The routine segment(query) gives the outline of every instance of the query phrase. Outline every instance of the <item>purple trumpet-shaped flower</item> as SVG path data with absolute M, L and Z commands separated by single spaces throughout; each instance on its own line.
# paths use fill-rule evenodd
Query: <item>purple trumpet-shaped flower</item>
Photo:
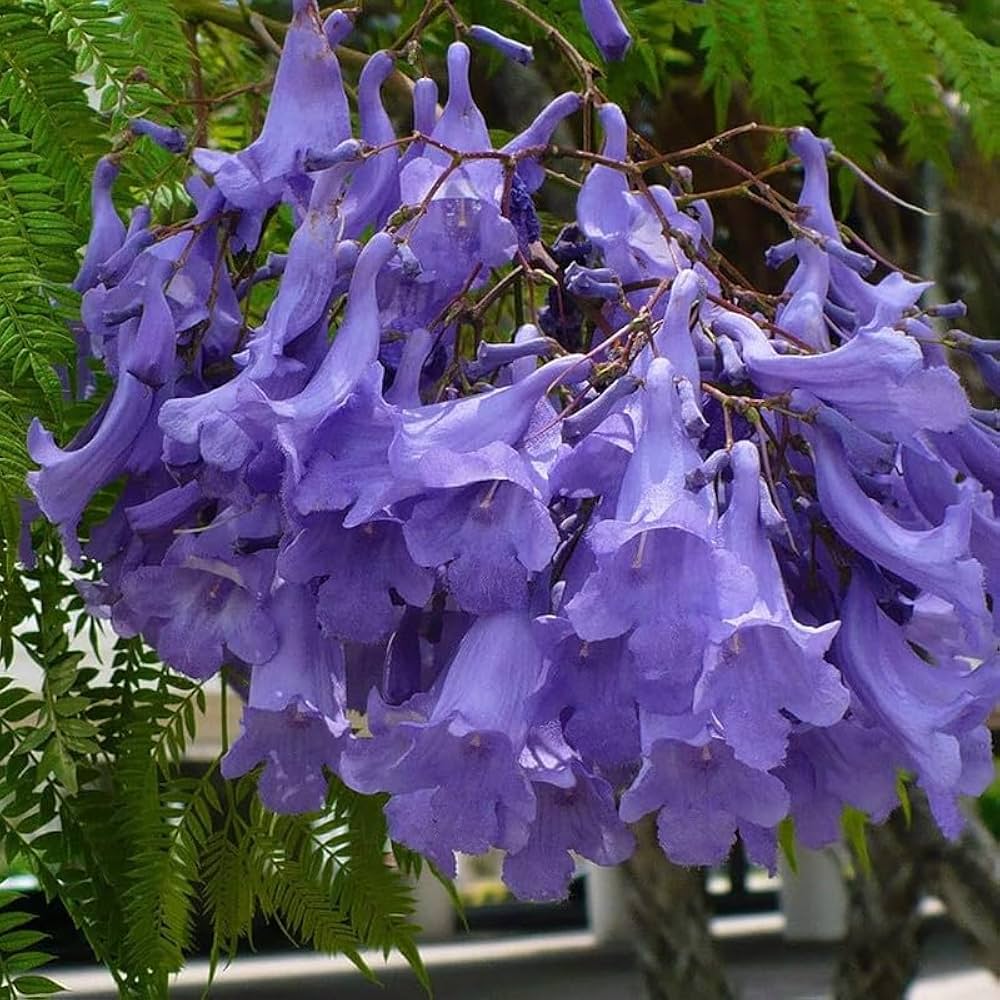
M 314 430 L 325 417 L 334 412 L 377 358 L 380 334 L 375 293 L 375 281 L 379 272 L 395 251 L 393 240 L 387 233 L 378 233 L 364 246 L 355 264 L 348 292 L 348 305 L 344 319 L 328 352 L 305 388 L 296 395 L 272 405 L 280 422 L 301 421 L 304 429 Z
M 618 299 L 622 293 L 621 284 L 614 272 L 609 268 L 588 268 L 582 267 L 574 262 L 569 265 L 565 272 L 565 287 L 571 294 L 587 298 L 607 299 L 614 300 Z
M 203 367 L 215 362 L 229 363 L 243 321 L 227 270 L 218 266 L 222 255 L 218 214 L 224 204 L 221 194 L 213 190 L 203 199 L 190 231 L 182 231 L 153 242 L 136 254 L 131 264 L 114 287 L 96 286 L 84 293 L 81 315 L 90 334 L 94 353 L 102 358 L 110 374 L 116 377 L 132 338 L 122 335 L 120 327 L 142 313 L 150 284 L 159 284 L 164 294 L 179 347 L 188 347 L 186 367 L 199 378 Z
M 829 351 L 831 347 L 829 332 L 825 315 L 830 278 L 830 264 L 828 256 L 812 242 L 802 237 L 790 242 L 798 259 L 796 270 L 785 287 L 785 293 L 789 295 L 788 301 L 782 304 L 776 315 L 777 324 L 800 341 L 819 351 Z
M 141 204 L 133 211 L 126 237 L 120 248 L 104 261 L 97 271 L 97 280 L 102 284 L 111 287 L 118 283 L 126 275 L 140 253 L 145 250 L 155 242 L 155 236 L 149 228 L 151 213 L 149 207 Z
M 59 448 L 37 418 L 31 424 L 28 434 L 28 453 L 42 468 L 28 474 L 27 481 L 46 517 L 59 528 L 67 554 L 75 566 L 80 563 L 82 555 L 76 535 L 78 524 L 84 510 L 95 493 L 127 470 L 137 471 L 154 466 L 158 457 L 145 430 L 155 414 L 155 395 L 153 389 L 126 372 L 121 375 L 108 402 L 67 449 Z
M 415 501 L 403 528 L 410 553 L 420 565 L 441 567 L 445 583 L 461 608 L 478 614 L 528 606 L 531 578 L 547 568 L 558 544 L 558 534 L 546 506 L 549 471 L 560 447 L 554 412 L 543 396 L 556 378 L 571 371 L 580 359 L 562 358 L 535 370 L 531 356 L 515 360 L 509 368 L 513 383 L 472 398 L 404 412 L 400 432 L 389 451 L 392 464 L 405 480 L 422 484 L 411 492 L 437 488 L 428 496 Z M 529 344 L 537 340 L 537 331 L 529 325 L 519 330 L 517 341 Z
M 158 388 L 170 380 L 174 374 L 177 335 L 172 314 L 164 289 L 174 269 L 169 261 L 157 261 L 148 276 L 142 295 L 142 315 L 134 325 L 134 333 L 126 333 L 124 327 L 119 335 L 119 362 L 127 372 L 154 388 Z
M 814 355 L 780 355 L 775 352 L 754 320 L 728 311 L 714 318 L 712 329 L 735 339 L 741 345 L 743 360 L 756 386 L 765 393 L 780 393 L 798 389 L 806 390 L 855 421 L 859 426 L 876 435 L 890 434 L 903 440 L 921 430 L 954 430 L 968 417 L 968 402 L 955 374 L 946 368 L 926 368 L 918 343 L 892 330 L 862 331 L 836 350 Z
M 955 431 L 948 434 L 936 434 L 928 435 L 934 444 L 935 451 L 958 471 L 973 478 L 993 494 L 995 511 L 1000 514 L 1000 447 L 1000 432 L 991 429 L 970 417 L 964 424 Z
M 933 450 L 922 447 L 912 447 L 902 450 L 902 465 L 908 493 L 919 512 L 932 524 L 940 523 L 945 516 L 949 507 L 961 502 L 963 494 L 969 495 L 972 508 L 972 522 L 970 532 L 970 552 L 984 567 L 986 590 L 992 602 L 994 633 L 1000 633 L 1000 517 L 994 509 L 995 501 L 974 479 L 965 478 L 959 486 L 959 473 L 943 461 Z
M 665 312 L 659 328 L 652 339 L 657 354 L 668 359 L 674 367 L 677 375 L 686 379 L 694 386 L 700 385 L 700 372 L 698 355 L 691 332 L 692 320 L 692 311 L 702 300 L 706 291 L 706 281 L 692 268 L 685 268 L 678 273 L 672 284 Z
M 428 77 L 421 77 L 414 82 L 412 96 L 413 118 L 413 131 L 423 136 L 431 136 L 437 122 L 438 98 L 438 88 L 434 80 Z M 403 168 L 413 160 L 423 155 L 426 145 L 422 140 L 418 139 L 408 145 L 400 161 L 400 168 Z
M 739 385 L 747 382 L 747 370 L 742 358 L 733 341 L 728 337 L 719 333 L 716 337 L 716 346 L 721 363 L 721 375 L 724 380 L 731 385 Z
M 323 32 L 330 47 L 334 49 L 343 43 L 354 29 L 353 13 L 341 10 L 334 10 L 322 23 Z
M 823 237 L 820 241 L 822 248 L 831 256 L 852 270 L 863 276 L 867 276 L 876 268 L 876 261 L 872 257 L 849 249 L 838 239 L 833 239 L 829 237 Z
M 854 719 L 842 721 L 831 727 L 817 729 L 803 727 L 791 734 L 786 763 L 775 772 L 789 791 L 796 838 L 805 846 L 815 849 L 837 842 L 843 835 L 841 820 L 844 807 L 850 806 L 863 811 L 876 823 L 883 822 L 898 804 L 897 776 L 900 763 L 898 751 L 886 733 L 880 728 L 869 728 Z
M 565 618 L 548 615 L 535 620 L 536 638 L 544 653 L 546 664 L 545 683 L 536 696 L 535 716 L 539 718 L 562 718 L 565 739 L 580 756 L 605 771 L 623 767 L 640 756 L 638 717 L 635 699 L 635 668 L 624 638 L 593 642 L 586 642 L 578 638 Z
M 423 569 L 408 556 L 399 524 L 387 519 L 373 520 L 355 528 L 343 528 L 339 515 L 317 514 L 308 519 L 278 558 L 278 572 L 286 580 L 303 583 L 319 578 L 323 580 L 317 595 L 316 615 L 325 633 L 345 641 L 370 644 L 386 639 L 394 629 L 402 612 L 401 600 L 419 609 L 430 599 L 434 583 L 434 572 Z
M 504 185 L 502 165 L 495 159 L 469 158 L 456 167 L 450 154 L 427 144 L 421 155 L 409 161 L 400 174 L 401 201 L 404 206 L 422 206 L 422 214 L 402 230 L 423 271 L 416 280 L 402 276 L 394 295 L 397 300 L 419 288 L 427 299 L 421 303 L 421 315 L 415 325 L 426 326 L 443 304 L 470 280 L 482 283 L 490 269 L 506 264 L 518 249 L 517 229 L 500 212 Z M 462 153 L 493 152 L 487 125 L 472 96 L 469 80 L 469 49 L 458 41 L 449 47 L 447 59 L 449 83 L 448 100 L 431 134 L 435 142 Z
M 200 680 L 212 676 L 231 654 L 248 663 L 263 663 L 273 655 L 277 641 L 274 624 L 264 606 L 273 577 L 275 549 L 264 547 L 244 555 L 238 551 L 242 539 L 268 538 L 277 528 L 276 520 L 260 514 L 238 515 L 225 510 L 216 518 L 216 526 L 199 533 L 179 536 L 165 556 L 162 565 L 138 567 L 122 580 L 122 591 L 137 627 L 141 628 L 164 661 L 176 669 Z
M 730 457 L 733 474 L 730 503 L 719 524 L 723 544 L 753 573 L 757 589 L 755 606 L 728 622 L 734 629 L 722 642 L 712 645 L 704 672 L 696 688 L 693 707 L 696 712 L 710 711 L 722 726 L 723 736 L 739 761 L 761 770 L 768 770 L 783 760 L 791 724 L 789 717 L 818 726 L 830 726 L 843 717 L 849 696 L 835 667 L 823 659 L 838 629 L 838 622 L 818 627 L 805 626 L 794 620 L 777 561 L 760 518 L 760 465 L 756 446 L 746 440 L 735 444 Z
M 642 195 L 631 193 L 625 172 L 600 162 L 591 168 L 577 198 L 577 217 L 580 230 L 602 252 L 604 265 L 612 269 L 624 284 L 654 279 L 665 279 L 690 266 L 691 262 L 677 241 L 664 235 L 662 218 L 666 218 L 671 226 L 695 240 L 700 240 L 701 230 L 697 222 L 677 210 L 674 200 L 666 188 L 655 186 Z M 609 103 L 601 106 L 598 112 L 605 140 L 601 151 L 603 159 L 624 163 L 628 160 L 628 126 L 620 107 Z M 637 307 L 652 293 L 647 290 L 630 297 Z M 657 206 L 650 205 L 649 195 Z
M 381 378 L 381 368 L 377 362 L 381 334 L 376 295 L 376 277 L 395 251 L 392 237 L 381 231 L 366 244 L 356 262 L 348 291 L 348 303 L 344 318 L 332 345 L 309 381 L 300 392 L 285 399 L 266 403 L 276 418 L 278 440 L 287 457 L 294 483 L 302 480 L 306 462 L 320 440 L 332 431 L 339 411 L 362 383 Z
M 91 230 L 83 262 L 73 284 L 75 291 L 82 293 L 98 284 L 98 268 L 122 246 L 126 236 L 126 229 L 114 206 L 111 196 L 111 189 L 120 169 L 116 160 L 110 156 L 100 158 L 95 167 L 91 191 Z
M 370 740 L 359 740 L 344 753 L 341 776 L 348 785 L 364 793 L 383 791 L 393 795 L 386 809 L 391 837 L 426 855 L 445 873 L 455 874 L 454 850 L 478 854 L 495 845 L 516 852 L 528 842 L 536 807 L 532 787 L 518 763 L 531 724 L 524 710 L 541 680 L 543 658 L 534 643 L 528 614 L 510 612 L 478 618 L 463 638 L 448 667 L 427 695 L 418 695 L 394 709 L 373 698 L 369 704 Z
M 354 138 L 348 138 L 329 151 L 310 150 L 305 156 L 304 165 L 307 170 L 320 172 L 325 171 L 334 166 L 360 160 L 363 152 L 362 144 Z M 297 191 L 303 199 L 307 194 L 310 200 L 316 187 L 315 183 L 308 186 L 302 185 Z M 328 196 L 324 192 L 324 200 L 329 200 Z
M 534 59 L 532 47 L 481 25 L 475 24 L 469 27 L 468 34 L 470 38 L 490 46 L 512 61 L 525 65 Z
M 578 410 L 563 419 L 561 427 L 563 438 L 572 443 L 586 438 L 602 426 L 613 413 L 620 412 L 617 408 L 619 403 L 631 396 L 642 384 L 640 379 L 633 375 L 625 375 L 619 378 L 600 394 Z
M 838 410 L 824 404 L 803 390 L 795 390 L 790 396 L 790 404 L 795 411 L 803 413 L 817 426 L 839 438 L 851 467 L 862 473 L 872 476 L 890 474 L 895 467 L 898 448 L 897 444 L 869 433 L 858 426 Z
M 621 60 L 630 49 L 632 38 L 612 0 L 581 0 L 581 11 L 591 36 L 604 58 L 609 61 Z
M 814 455 L 817 489 L 822 512 L 842 540 L 875 562 L 915 585 L 941 597 L 953 604 L 970 636 L 977 637 L 984 628 L 986 612 L 984 597 L 982 567 L 969 553 L 972 510 L 967 498 L 948 507 L 940 523 L 924 530 L 907 528 L 892 520 L 879 503 L 864 493 L 851 471 L 841 444 L 825 430 L 814 428 L 808 436 Z
M 905 311 L 916 303 L 921 294 L 929 287 L 929 283 L 912 282 L 896 271 L 891 272 L 877 284 L 869 284 L 857 270 L 868 265 L 858 263 L 861 256 L 844 247 L 831 207 L 826 159 L 832 148 L 828 141 L 818 138 L 803 127 L 792 130 L 789 140 L 790 149 L 802 159 L 805 175 L 798 205 L 807 225 L 821 235 L 824 249 L 829 256 L 829 294 L 841 304 L 850 306 L 856 312 L 856 328 L 876 330 L 894 325 Z
M 657 811 L 658 842 L 673 863 L 684 865 L 707 865 L 719 863 L 726 857 L 734 841 L 737 828 L 747 824 L 757 827 L 773 827 L 787 814 L 789 806 L 789 795 L 778 776 L 749 767 L 737 760 L 728 746 L 716 738 L 698 747 L 668 739 L 657 739 L 644 749 L 642 769 L 633 783 L 622 796 L 619 815 L 627 822 L 634 822 L 650 812 Z
M 421 403 L 421 391 L 423 387 L 423 373 L 425 365 L 434 346 L 434 339 L 426 329 L 418 328 L 409 332 L 405 339 L 398 363 L 395 367 L 391 386 L 384 393 L 385 401 L 396 407 L 418 407 Z
M 975 667 L 958 660 L 928 665 L 910 646 L 903 631 L 880 610 L 863 572 L 855 572 L 843 604 L 843 628 L 835 646 L 838 660 L 862 712 L 887 732 L 899 745 L 907 765 L 915 770 L 920 783 L 931 794 L 945 795 L 959 784 L 966 765 L 963 750 L 975 752 L 973 745 L 963 746 L 963 737 L 982 726 L 1000 694 L 1000 661 L 987 662 Z M 975 768 L 975 758 L 972 765 L 982 778 L 982 786 L 966 790 L 977 795 L 991 779 L 990 769 Z M 959 830 L 946 823 L 944 832 L 954 837 Z
M 525 130 L 501 147 L 501 152 L 517 157 L 516 175 L 524 184 L 529 194 L 536 192 L 542 185 L 546 177 L 544 168 L 537 156 L 527 157 L 524 152 L 538 147 L 543 148 L 552 141 L 552 136 L 564 120 L 581 109 L 583 102 L 579 94 L 566 92 L 553 99 L 536 117 Z
M 276 813 L 298 813 L 320 810 L 325 802 L 328 781 L 321 768 L 338 771 L 343 741 L 350 729 L 345 713 L 346 697 L 343 650 L 339 643 L 323 638 L 316 623 L 315 598 L 307 588 L 287 583 L 276 590 L 271 602 L 272 615 L 279 624 L 278 647 L 271 658 L 252 667 L 249 698 L 243 713 L 242 733 L 222 759 L 221 774 L 231 779 L 245 774 L 259 763 L 265 763 L 257 789 L 264 805 Z
M 597 163 L 591 169 L 577 199 L 577 215 L 581 232 L 602 250 L 605 262 L 616 270 L 623 281 L 632 280 L 633 275 L 623 272 L 615 254 L 616 245 L 625 240 L 631 222 L 628 198 L 628 183 L 625 173 L 603 163 Z M 601 151 L 602 158 L 623 163 L 627 156 L 627 125 L 620 108 L 612 104 L 601 105 L 598 113 L 604 133 L 604 141 Z
M 373 365 L 323 428 L 323 433 L 310 439 L 308 457 L 297 465 L 295 475 L 285 477 L 285 496 L 288 503 L 300 514 L 322 511 L 347 511 L 344 527 L 352 528 L 371 520 L 396 501 L 420 492 L 419 485 L 395 476 L 386 458 L 394 435 L 393 408 L 384 401 L 381 390 L 383 375 L 380 366 Z
M 567 355 L 551 361 L 516 383 L 468 397 L 403 411 L 397 419 L 398 430 L 389 452 L 392 469 L 403 479 L 419 482 L 425 487 L 456 487 L 492 480 L 507 480 L 529 491 L 543 486 L 529 456 L 517 449 L 531 425 L 537 405 L 551 387 L 571 377 L 586 378 L 590 364 L 579 355 Z
M 293 19 L 286 36 L 270 102 L 261 133 L 251 145 L 239 153 L 229 154 L 208 150 L 196 150 L 195 162 L 213 176 L 216 184 L 231 204 L 256 212 L 264 211 L 277 202 L 286 183 L 303 172 L 304 157 L 309 150 L 331 150 L 351 135 L 350 116 L 338 61 L 323 31 L 315 0 L 293 0 Z
M 255 341 L 265 341 L 275 364 L 283 349 L 320 320 L 331 299 L 353 267 L 358 255 L 356 244 L 343 241 L 343 220 L 339 214 L 338 205 L 353 167 L 352 163 L 346 162 L 321 173 L 313 190 L 308 210 L 292 238 L 286 259 L 271 266 L 269 274 L 277 268 L 283 279 L 263 325 L 255 337 Z M 266 368 L 262 368 L 256 378 L 272 373 Z M 249 350 L 254 354 L 254 340 Z
M 399 157 L 397 147 L 381 149 L 355 172 L 342 207 L 344 238 L 358 238 L 367 226 L 381 227 L 389 215 L 398 208 L 400 200 L 399 177 Z M 380 51 L 370 57 L 363 68 L 358 85 L 358 98 L 361 138 L 368 147 L 379 148 L 393 142 L 395 135 L 392 123 L 381 101 L 381 87 L 394 70 L 394 59 L 388 52 Z
M 481 614 L 528 607 L 531 580 L 548 567 L 558 544 L 558 534 L 547 508 L 530 492 L 513 483 L 495 480 L 453 490 L 436 491 L 429 498 L 418 500 L 403 525 L 407 548 L 417 565 L 442 568 L 444 583 L 459 606 L 468 612 Z
M 535 335 L 507 343 L 493 343 L 482 340 L 478 346 L 476 360 L 467 367 L 467 375 L 473 379 L 478 379 L 505 365 L 509 364 L 519 359 L 531 357 L 545 357 L 554 353 L 558 348 L 554 341 L 539 335 L 536 328 L 532 328 Z
M 520 899 L 553 900 L 564 898 L 575 867 L 570 851 L 575 852 L 600 865 L 615 865 L 625 860 L 634 851 L 635 839 L 617 814 L 612 786 L 604 779 L 589 772 L 581 759 L 563 740 L 558 721 L 534 729 L 520 760 L 521 766 L 531 781 L 537 804 L 527 843 L 521 849 L 507 854 L 503 867 L 503 879 Z
M 288 421 L 295 412 L 288 400 L 284 404 L 268 401 L 266 392 L 296 400 L 312 399 L 315 407 L 320 390 L 309 396 L 303 384 L 310 371 L 288 354 L 287 342 L 308 338 L 310 331 L 319 332 L 325 346 L 324 312 L 332 293 L 347 286 L 339 270 L 356 255 L 354 243 L 337 243 L 327 225 L 320 217 L 312 227 L 308 215 L 291 246 L 286 278 L 261 330 L 249 346 L 249 364 L 237 377 L 215 390 L 195 397 L 171 400 L 162 409 L 160 424 L 166 437 L 188 448 L 197 447 L 203 462 L 229 472 L 243 468 L 274 433 L 272 407 L 283 406 L 282 415 Z M 359 306 L 347 313 L 356 317 L 350 327 L 346 319 L 335 347 L 329 348 L 313 379 L 333 367 L 358 337 L 349 335 L 349 329 L 357 327 L 364 310 Z M 368 264 L 360 269 L 369 284 L 375 279 L 368 271 L 376 254 L 382 261 L 391 251 L 391 237 L 374 238 L 365 249 Z M 278 438 L 288 445 L 295 443 L 290 439 Z M 361 326 L 374 324 L 371 318 Z
M 129 123 L 129 130 L 137 136 L 145 136 L 170 153 L 183 153 L 187 146 L 187 141 L 185 136 L 178 128 L 161 125 L 144 118 L 132 118 Z
M 717 517 L 711 491 L 693 493 L 686 488 L 686 476 L 701 464 L 700 456 L 690 441 L 681 422 L 672 366 L 665 358 L 655 358 L 649 365 L 643 397 L 643 423 L 634 451 L 625 469 L 618 495 L 615 518 L 597 522 L 586 534 L 589 547 L 596 557 L 596 569 L 564 608 L 577 635 L 588 641 L 608 639 L 630 632 L 629 647 L 636 657 L 640 676 L 638 694 L 640 702 L 653 710 L 671 714 L 688 710 L 709 642 L 722 636 L 722 622 L 747 610 L 753 603 L 753 576 L 733 555 L 712 543 Z

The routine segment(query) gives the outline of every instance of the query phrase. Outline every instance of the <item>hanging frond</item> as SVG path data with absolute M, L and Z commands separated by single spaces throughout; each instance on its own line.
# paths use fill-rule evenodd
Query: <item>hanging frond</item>
M 949 142 L 955 126 L 947 90 L 956 92 L 965 106 L 973 137 L 984 156 L 1000 153 L 1000 56 L 995 45 L 971 32 L 949 4 L 935 0 L 871 0 L 847 5 L 829 0 L 717 0 L 697 6 L 682 0 L 642 0 L 629 6 L 640 34 L 648 24 L 648 40 L 656 45 L 672 44 L 679 33 L 694 31 L 704 55 L 704 67 L 695 67 L 704 85 L 712 89 L 719 128 L 724 127 L 733 89 L 745 86 L 755 115 L 772 124 L 819 124 L 819 130 L 851 157 L 869 163 L 878 147 L 873 121 L 879 108 L 891 112 L 900 123 L 902 144 L 911 161 L 929 160 L 947 173 L 950 169 Z M 639 53 L 650 46 L 641 35 L 632 49 Z
M 42 157 L 49 175 L 64 185 L 66 204 L 77 220 L 84 221 L 88 213 L 85 198 L 79 197 L 89 183 L 91 166 L 101 151 L 100 128 L 86 98 L 84 86 L 75 79 L 76 61 L 66 44 L 65 36 L 50 30 L 39 5 L 30 0 L 23 4 L 0 3 L 0 64 L 4 64 L 4 73 L 0 77 L 0 118 L 6 119 L 12 128 L 31 139 L 32 149 Z

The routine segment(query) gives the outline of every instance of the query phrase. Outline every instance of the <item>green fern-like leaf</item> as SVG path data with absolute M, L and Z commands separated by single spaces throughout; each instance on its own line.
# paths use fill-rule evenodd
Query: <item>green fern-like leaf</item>
M 21 897 L 11 892 L 1 892 L 0 897 L 0 995 L 11 998 L 48 996 L 63 992 L 63 988 L 54 981 L 36 972 L 53 957 L 37 950 L 37 946 L 47 938 L 43 932 L 27 927 L 34 917 L 30 913 L 8 908 Z
M 878 145 L 872 96 L 875 86 L 875 69 L 866 59 L 866 40 L 857 19 L 844 16 L 844 7 L 838 0 L 804 0 L 802 7 L 801 35 L 823 40 L 811 57 L 811 66 L 816 77 L 815 94 L 820 133 L 836 137 L 836 145 L 846 155 L 859 162 L 867 163 L 872 160 Z
M 972 133 L 981 151 L 989 157 L 1000 152 L 1000 59 L 995 44 L 970 32 L 948 4 L 934 0 L 872 0 L 846 4 L 828 0 L 717 0 L 698 6 L 673 0 L 650 0 L 637 23 L 656 23 L 653 41 L 672 40 L 675 31 L 696 30 L 705 57 L 701 81 L 714 92 L 718 128 L 724 127 L 733 90 L 747 85 L 755 113 L 775 124 L 811 124 L 814 104 L 821 131 L 852 157 L 867 163 L 875 155 L 878 137 L 872 128 L 877 107 L 888 108 L 900 122 L 902 143 L 912 161 L 929 160 L 949 172 L 948 144 L 954 126 L 943 88 L 954 87 L 967 107 Z
M 953 12 L 932 0 L 917 0 L 901 8 L 900 12 L 913 34 L 935 53 L 939 61 L 944 79 L 955 88 L 969 106 L 972 132 L 981 150 L 988 156 L 1000 156 L 1000 50 L 971 34 Z
M 184 30 L 184 22 L 171 2 L 163 0 L 110 0 L 109 8 L 120 20 L 120 29 L 124 37 L 130 38 L 132 55 L 140 57 L 135 61 L 155 80 L 172 94 L 182 97 L 191 68 L 191 56 Z
M 763 111 L 769 121 L 779 125 L 797 125 L 810 118 L 810 98 L 802 85 L 806 72 L 801 43 L 801 34 L 794 19 L 788 18 L 778 4 L 745 4 L 748 16 L 745 53 L 751 70 L 750 81 L 751 99 Z
M 951 125 L 935 82 L 936 65 L 931 52 L 921 42 L 914 44 L 913 36 L 905 30 L 904 4 L 891 0 L 884 0 L 879 4 L 859 6 L 859 15 L 870 39 L 878 41 L 871 49 L 872 58 L 882 77 L 886 103 L 902 122 L 902 139 L 912 157 L 918 160 L 931 160 L 948 172 L 949 168 L 948 144 Z
M 64 185 L 66 201 L 78 220 L 86 219 L 86 201 L 78 196 L 87 188 L 92 164 L 101 150 L 100 129 L 86 99 L 84 86 L 75 80 L 75 60 L 60 34 L 49 29 L 42 8 L 33 0 L 20 4 L 0 3 L 0 60 L 6 68 L 0 79 L 0 113 L 23 135 L 30 136 L 33 149 L 42 157 L 53 178 Z

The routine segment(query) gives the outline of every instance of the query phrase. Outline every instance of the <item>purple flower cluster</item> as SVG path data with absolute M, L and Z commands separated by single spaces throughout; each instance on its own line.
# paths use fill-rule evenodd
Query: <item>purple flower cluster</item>
M 444 107 L 430 78 L 413 86 L 415 138 L 400 143 L 379 94 L 394 65 L 386 52 L 372 55 L 357 84 L 360 135 L 355 136 L 334 47 L 350 25 L 342 13 L 321 24 L 314 0 L 298 0 L 260 137 L 239 153 L 196 149 L 190 222 L 157 230 L 141 208 L 126 228 L 110 201 L 116 163 L 102 160 L 95 175 L 93 235 L 76 285 L 83 294 L 81 356 L 101 360 L 115 387 L 88 427 L 63 449 L 37 421 L 30 431 L 33 493 L 78 563 L 78 521 L 97 489 L 125 482 L 110 517 L 91 531 L 85 552 L 102 570 L 84 596 L 120 635 L 142 634 L 172 668 L 206 679 L 228 664 L 251 677 L 241 734 L 221 764 L 229 778 L 261 766 L 260 797 L 274 811 L 319 810 L 331 771 L 361 793 L 387 793 L 390 834 L 452 872 L 455 851 L 506 850 L 504 878 L 519 897 L 561 897 L 578 853 L 602 865 L 620 862 L 634 849 L 629 823 L 656 812 L 661 846 L 676 863 L 718 863 L 739 831 L 753 858 L 774 865 L 777 824 L 791 814 L 800 840 L 813 847 L 837 839 L 843 806 L 883 819 L 895 805 L 900 770 L 923 786 L 946 834 L 960 829 L 957 795 L 980 791 L 992 775 L 987 716 L 1000 694 L 1000 434 L 969 403 L 918 300 L 925 288 L 892 271 L 872 281 L 872 261 L 845 246 L 830 209 L 825 144 L 803 129 L 790 138 L 805 170 L 793 239 L 768 251 L 772 264 L 795 263 L 776 310 L 748 313 L 709 264 L 713 217 L 704 201 L 682 208 L 666 186 L 637 190 L 612 163 L 628 159 L 628 128 L 617 106 L 601 107 L 605 159 L 586 174 L 573 223 L 544 247 L 533 205 L 551 132 L 582 103 L 567 93 L 498 152 L 469 90 L 469 49 L 451 45 Z M 473 301 L 511 265 L 548 271 L 551 294 L 533 324 L 468 345 L 455 302 Z M 287 254 L 254 261 L 263 226 L 280 205 L 296 222 Z M 257 282 L 277 287 L 263 323 L 247 331 L 240 303 Z M 145 136 L 183 150 L 174 131 L 132 123 Z M 611 33 L 610 4 L 583 5 Z

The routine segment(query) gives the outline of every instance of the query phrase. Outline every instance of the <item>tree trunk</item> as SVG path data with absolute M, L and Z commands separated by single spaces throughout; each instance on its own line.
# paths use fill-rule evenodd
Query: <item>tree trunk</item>
M 900 809 L 883 828 L 873 828 L 867 833 L 872 871 L 866 875 L 859 863 L 857 876 L 851 881 L 847 937 L 836 976 L 836 997 L 849 1000 L 862 996 L 883 1000 L 900 999 L 916 971 L 919 947 L 919 901 L 925 893 L 935 895 L 942 901 L 952 922 L 977 945 L 985 965 L 1000 977 L 1000 850 L 971 805 L 967 810 L 968 827 L 957 841 L 949 841 L 941 834 L 931 814 L 925 795 L 917 789 L 910 789 L 912 820 L 908 826 Z
M 724 966 L 710 935 L 706 895 L 700 870 L 678 867 L 668 861 L 657 843 L 654 818 L 650 817 L 635 826 L 638 848 L 625 867 L 631 887 L 631 904 L 636 923 L 638 960 L 645 982 L 649 1000 L 730 1000 L 732 994 L 725 976 Z
M 859 858 L 855 858 L 856 873 L 848 882 L 848 929 L 835 974 L 834 992 L 837 1000 L 901 1000 L 918 967 L 920 918 L 918 908 L 923 891 L 923 875 L 919 850 L 915 850 L 901 811 L 897 810 L 884 826 L 869 829 L 867 839 L 871 865 L 866 873 Z
M 973 803 L 966 803 L 967 826 L 961 837 L 955 842 L 946 840 L 940 833 L 932 817 L 925 796 L 913 794 L 913 832 L 919 843 L 927 891 L 941 899 L 952 922 L 976 944 L 984 964 L 1000 978 L 1000 849 L 992 835 L 982 823 Z

